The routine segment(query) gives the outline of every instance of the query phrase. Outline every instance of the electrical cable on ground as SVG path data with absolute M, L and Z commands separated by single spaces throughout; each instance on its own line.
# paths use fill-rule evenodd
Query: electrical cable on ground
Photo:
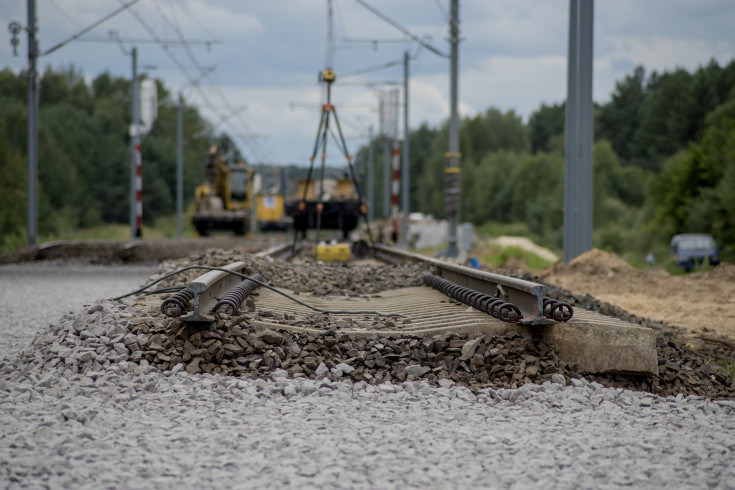
M 186 288 L 186 286 L 173 286 L 171 287 L 158 289 L 156 290 L 143 292 L 146 296 L 150 295 L 159 294 L 173 293 L 178 292 Z
M 373 310 L 359 310 L 355 311 L 349 310 L 329 310 L 316 307 L 298 299 L 276 288 L 245 274 L 219 267 L 195 265 L 182 268 L 167 274 L 137 290 L 127 294 L 113 298 L 114 302 L 136 294 L 145 292 L 146 289 L 166 279 L 186 271 L 195 269 L 213 271 L 220 271 L 235 275 L 244 279 L 249 280 L 261 286 L 271 290 L 301 305 L 319 313 L 351 315 L 375 315 L 385 317 L 394 317 L 407 318 L 406 316 L 398 313 L 385 313 Z

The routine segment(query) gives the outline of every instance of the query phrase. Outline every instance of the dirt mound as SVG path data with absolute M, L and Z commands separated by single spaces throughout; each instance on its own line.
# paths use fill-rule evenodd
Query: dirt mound
M 501 266 L 506 269 L 510 269 L 516 271 L 516 274 L 530 273 L 531 269 L 525 260 L 515 257 L 509 257 Z
M 615 274 L 622 273 L 626 274 L 634 271 L 634 268 L 615 254 L 596 249 L 593 249 L 577 257 L 567 264 L 558 264 L 551 269 L 552 274 L 556 271 L 561 271 L 565 274 L 582 274 L 590 276 L 595 276 L 610 277 Z
M 693 280 L 706 280 L 710 281 L 714 280 L 723 281 L 729 281 L 735 283 L 735 265 L 725 263 L 721 263 L 710 271 L 698 272 L 694 272 L 688 276 Z
M 589 294 L 601 300 L 618 306 L 636 315 L 680 327 L 690 334 L 713 333 L 735 339 L 735 265 L 723 264 L 709 271 L 696 272 L 688 275 L 673 276 L 662 270 L 636 269 L 614 254 L 597 250 L 591 250 L 566 264 L 554 266 L 538 276 L 543 281 L 560 286 L 580 295 Z

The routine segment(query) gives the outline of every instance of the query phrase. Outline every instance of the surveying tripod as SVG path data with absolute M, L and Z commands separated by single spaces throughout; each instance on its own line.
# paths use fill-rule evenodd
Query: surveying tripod
M 307 195 L 311 183 L 315 159 L 321 146 L 321 162 L 316 211 L 316 227 L 317 233 L 316 240 L 319 241 L 324 206 L 323 202 L 327 138 L 330 132 L 330 115 L 333 115 L 339 139 L 332 135 L 337 145 L 345 156 L 359 203 L 359 214 L 364 217 L 367 213 L 367 208 L 364 202 L 358 183 L 351 156 L 348 151 L 335 107 L 331 102 L 331 86 L 336 78 L 333 70 L 325 69 L 319 73 L 319 81 L 325 83 L 327 92 L 326 103 L 322 106 L 321 117 L 312 154 L 310 158 L 310 165 L 303 191 L 302 199 L 298 206 L 299 211 L 305 212 L 307 208 Z M 365 219 L 369 242 L 373 243 L 372 235 L 366 217 Z

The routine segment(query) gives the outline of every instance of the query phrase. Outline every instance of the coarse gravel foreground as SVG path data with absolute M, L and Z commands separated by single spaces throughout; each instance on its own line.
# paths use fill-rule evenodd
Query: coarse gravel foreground
M 474 393 L 445 379 L 437 389 L 422 381 L 374 385 L 324 379 L 289 379 L 285 370 L 275 370 L 268 380 L 186 373 L 183 363 L 164 373 L 135 356 L 127 329 L 134 313 L 124 304 L 101 301 L 66 315 L 48 327 L 22 323 L 39 334 L 23 350 L 0 351 L 0 488 L 464 488 L 468 487 L 501 488 L 613 488 L 625 486 L 639 488 L 735 488 L 735 401 L 711 401 L 693 396 L 661 397 L 648 393 L 614 389 L 557 374 L 542 385 L 528 384 L 516 389 L 484 389 Z
M 127 373 L 124 364 L 93 377 L 51 375 L 39 381 L 11 381 L 4 375 L 0 387 L 0 480 L 9 488 L 37 487 L 60 488 L 375 488 L 560 487 L 603 488 L 625 486 L 652 488 L 732 488 L 735 483 L 735 408 L 731 401 L 714 403 L 696 398 L 660 398 L 650 394 L 602 388 L 577 380 L 577 387 L 550 383 L 525 386 L 516 390 L 486 390 L 476 396 L 462 387 L 434 388 L 425 383 L 409 382 L 400 385 L 280 379 L 269 381 L 180 373 L 167 376 L 146 368 Z

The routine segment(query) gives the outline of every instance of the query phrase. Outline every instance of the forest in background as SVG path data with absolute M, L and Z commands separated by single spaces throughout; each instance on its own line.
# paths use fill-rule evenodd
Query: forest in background
M 129 223 L 130 180 L 130 80 L 103 73 L 87 84 L 82 73 L 72 67 L 56 70 L 48 67 L 40 78 L 39 124 L 39 235 L 44 242 L 70 230 L 93 227 L 108 223 Z M 27 84 L 25 73 L 16 74 L 6 69 L 0 72 L 0 195 L 0 251 L 8 251 L 25 244 L 27 201 Z M 142 138 L 144 220 L 149 226 L 158 218 L 175 213 L 176 140 L 177 106 L 163 82 L 157 81 L 159 106 L 157 119 L 150 133 Z M 184 194 L 189 202 L 204 173 L 202 162 L 209 144 L 208 124 L 194 108 L 185 108 L 183 115 L 184 163 Z M 225 134 L 216 138 L 226 147 L 235 147 Z
M 698 232 L 714 234 L 726 261 L 735 262 L 735 60 L 722 67 L 714 60 L 692 73 L 682 69 L 670 72 L 647 74 L 642 66 L 618 82 L 609 102 L 594 107 L 594 246 L 623 255 L 639 264 L 651 250 L 664 257 L 670 237 L 675 233 Z M 491 222 L 558 251 L 562 249 L 565 104 L 543 105 L 525 123 L 517 113 L 490 108 L 483 114 L 460 120 L 460 150 L 462 154 L 461 219 L 481 228 Z M 444 217 L 443 186 L 444 153 L 448 145 L 448 122 L 438 128 L 423 125 L 410 133 L 411 209 Z M 376 183 L 383 182 L 383 140 L 374 140 Z M 377 183 L 376 216 L 382 216 L 382 186 Z M 367 146 L 358 153 L 358 163 L 366 160 Z
M 711 232 L 722 246 L 725 260 L 735 260 L 735 61 L 723 67 L 713 61 L 692 73 L 682 70 L 647 74 L 642 66 L 618 82 L 609 102 L 594 107 L 594 246 L 624 255 L 640 255 L 665 246 L 671 234 L 683 232 Z M 39 230 L 42 240 L 52 239 L 65 230 L 128 222 L 130 81 L 104 73 L 88 83 L 75 68 L 47 69 L 41 77 L 39 136 Z M 502 224 L 558 251 L 562 246 L 564 104 L 542 105 L 525 123 L 519 115 L 491 108 L 472 118 L 463 118 L 460 125 L 460 149 L 462 153 L 462 219 L 481 227 L 489 223 Z M 6 69 L 0 72 L 0 251 L 7 251 L 25 244 L 27 171 L 26 162 L 27 128 L 26 77 Z M 152 132 L 143 139 L 144 218 L 148 224 L 175 211 L 176 109 L 166 85 L 157 80 L 161 108 Z M 446 123 L 437 128 L 423 124 L 410 133 L 411 209 L 443 218 L 443 167 L 448 135 Z M 187 203 L 193 199 L 193 189 L 203 176 L 202 160 L 210 140 L 206 122 L 194 108 L 185 110 L 184 197 Z M 383 216 L 383 140 L 377 137 L 373 143 L 375 159 L 375 217 Z M 364 172 L 368 146 L 358 149 L 355 160 Z M 239 154 L 226 134 L 215 139 Z

